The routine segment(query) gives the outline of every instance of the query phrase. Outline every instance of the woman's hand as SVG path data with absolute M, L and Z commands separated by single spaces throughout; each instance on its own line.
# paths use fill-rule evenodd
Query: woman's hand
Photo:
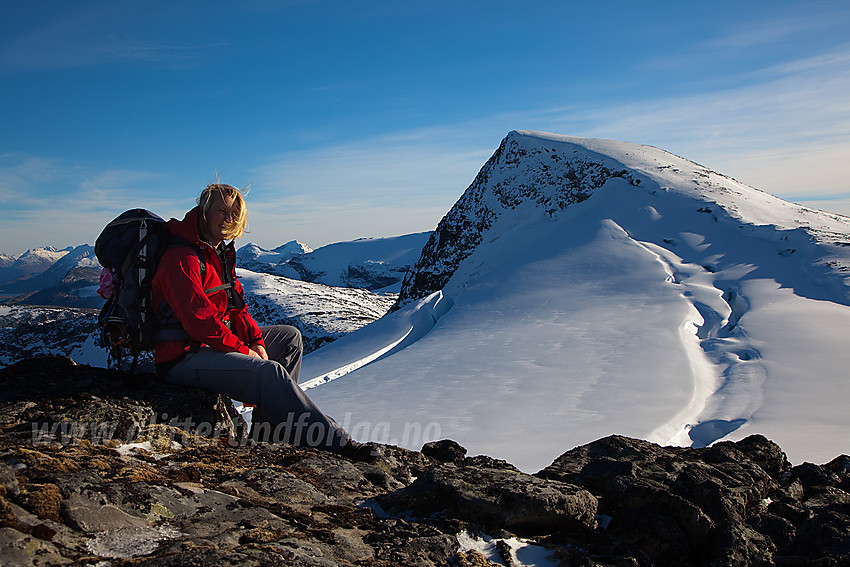
M 263 345 L 258 344 L 254 344 L 249 347 L 249 355 L 261 358 L 261 359 L 268 360 L 268 356 L 266 350 Z

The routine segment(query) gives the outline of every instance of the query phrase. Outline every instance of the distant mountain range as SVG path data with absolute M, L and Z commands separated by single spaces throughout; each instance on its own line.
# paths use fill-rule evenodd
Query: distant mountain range
M 98 286 L 101 269 L 94 255 L 94 248 L 90 245 L 81 245 L 57 251 L 50 247 L 30 250 L 20 256 L 8 269 L 13 278 L 0 282 L 0 296 L 10 296 L 6 303 L 14 304 L 43 305 L 77 307 L 98 307 L 104 302 L 95 292 Z
M 316 250 L 296 241 L 289 242 L 271 250 L 267 250 L 253 243 L 248 243 L 237 250 L 238 267 L 254 272 L 283 276 L 290 279 L 323 284 L 328 286 L 358 288 L 397 294 L 404 277 L 418 257 L 430 233 L 425 232 L 395 237 L 362 239 L 326 245 Z M 17 257 L 3 254 L 0 270 L 0 295 L 7 304 L 78 307 L 100 307 L 104 301 L 96 294 L 101 269 L 91 245 L 85 244 L 60 250 L 50 247 L 32 249 Z
M 71 247 L 60 250 L 53 247 L 43 247 L 41 248 L 31 249 L 20 255 L 16 256 L 0 253 L 0 281 L 6 282 L 20 278 L 25 278 L 42 272 L 74 248 Z
M 278 275 L 297 280 L 319 283 L 330 286 L 356 288 L 397 293 L 404 277 L 416 261 L 431 233 L 425 232 L 394 237 L 361 239 L 331 244 L 314 250 L 294 240 L 269 252 L 251 243 L 238 249 L 238 266 L 256 272 Z

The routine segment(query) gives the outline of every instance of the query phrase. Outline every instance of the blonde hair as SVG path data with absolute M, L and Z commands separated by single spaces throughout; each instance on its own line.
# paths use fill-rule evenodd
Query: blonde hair
M 231 199 L 237 207 L 236 215 L 225 226 L 225 240 L 232 240 L 241 236 L 247 229 L 247 208 L 245 200 L 243 196 L 243 192 L 247 193 L 248 187 L 241 191 L 237 188 L 231 185 L 219 183 L 213 183 L 204 188 L 197 200 L 197 203 L 200 207 L 200 213 L 204 222 L 206 222 L 206 215 L 213 204 L 215 195 L 219 195 L 223 202 L 227 202 Z

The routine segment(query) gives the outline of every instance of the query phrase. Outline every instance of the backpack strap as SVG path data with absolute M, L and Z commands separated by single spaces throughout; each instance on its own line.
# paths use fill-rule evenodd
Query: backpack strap
M 229 289 L 233 287 L 233 282 L 229 282 L 218 286 L 204 290 L 205 294 L 209 295 L 217 292 L 222 290 Z
M 244 299 L 241 294 L 235 293 L 236 288 L 232 262 L 228 261 L 231 255 L 235 255 L 235 250 L 226 248 L 222 250 L 215 250 L 220 260 L 222 268 L 221 277 L 223 284 L 204 290 L 205 294 L 210 295 L 226 289 L 228 301 L 228 309 L 240 309 L 244 307 L 245 303 Z M 204 261 L 202 250 L 198 249 L 199 258 L 202 268 L 202 280 L 203 278 Z

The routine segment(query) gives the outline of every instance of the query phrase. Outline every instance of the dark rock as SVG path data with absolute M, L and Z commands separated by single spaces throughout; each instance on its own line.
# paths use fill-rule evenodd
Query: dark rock
M 60 497 L 63 519 L 69 526 L 87 533 L 96 533 L 114 529 L 147 527 L 147 521 L 143 514 L 130 513 L 121 507 L 122 502 L 113 503 L 104 492 L 88 489 L 81 492 L 73 492 L 63 499 Z
M 86 439 L 96 444 L 112 440 L 127 443 L 148 439 L 156 433 L 184 443 L 190 443 L 189 431 L 201 433 L 206 436 L 223 437 L 237 443 L 244 441 L 246 434 L 244 422 L 230 403 L 215 393 L 163 384 L 152 373 L 129 376 L 113 370 L 76 364 L 68 357 L 44 357 L 25 360 L 0 370 L 0 413 L 4 416 L 1 424 L 3 433 L 43 443 Z
M 846 490 L 846 489 L 850 488 L 850 456 L 842 455 L 837 457 L 825 465 L 823 466 L 828 470 L 834 474 L 839 478 L 841 487 Z
M 442 440 L 427 443 L 422 447 L 421 452 L 425 455 L 445 463 L 457 463 L 462 461 L 466 455 L 467 450 L 455 441 L 449 440 Z
M 663 448 L 650 442 L 613 435 L 571 450 L 558 457 L 552 464 L 537 473 L 538 477 L 574 483 L 603 491 L 606 481 L 613 476 L 644 477 L 663 482 L 667 482 L 676 475 L 683 464 L 676 461 L 675 456 L 679 451 L 674 448 Z
M 783 555 L 790 553 L 796 536 L 796 529 L 793 523 L 781 516 L 768 512 L 751 519 L 752 527 L 768 538 L 777 547 L 777 551 Z
M 765 535 L 745 524 L 733 523 L 724 526 L 720 529 L 713 542 L 708 563 L 713 566 L 735 567 L 743 565 L 773 565 L 773 558 L 776 548 L 775 544 Z
M 841 540 L 834 528 L 848 512 L 848 493 L 841 488 L 848 461 L 840 457 L 823 466 L 807 464 L 792 468 L 778 446 L 762 436 L 754 435 L 738 442 L 722 442 L 703 449 L 665 448 L 643 441 L 612 436 L 569 451 L 537 474 L 541 477 L 569 482 L 588 488 L 598 497 L 601 517 L 610 518 L 604 531 L 610 543 L 597 542 L 599 552 L 614 554 L 626 546 L 636 558 L 643 555 L 676 563 L 684 557 L 705 557 L 705 565 L 768 565 L 799 557 L 818 557 L 827 552 L 837 557 L 845 557 Z M 812 541 L 815 527 L 829 518 L 824 531 L 832 534 L 828 541 L 809 548 L 801 547 L 799 541 Z M 798 531 L 807 525 L 805 534 Z
M 408 511 L 424 517 L 441 515 L 482 526 L 487 530 L 504 529 L 527 535 L 535 535 L 587 528 L 593 525 L 597 509 L 597 501 L 589 492 L 573 485 L 534 477 L 518 471 L 461 466 L 446 464 L 432 469 L 418 478 L 409 487 L 374 499 L 382 508 L 399 512 Z
M 19 484 L 13 468 L 4 462 L 0 462 L 0 485 L 2 492 L 0 495 L 5 495 L 16 496 L 19 492 Z
M 791 468 L 791 476 L 795 479 L 799 479 L 806 488 L 807 492 L 813 489 L 822 489 L 828 487 L 836 487 L 841 483 L 841 479 L 826 466 L 820 466 L 807 462 Z
M 653 480 L 623 476 L 610 479 L 607 483 L 605 494 L 600 500 L 600 512 L 612 518 L 606 529 L 606 535 L 628 545 L 631 549 L 655 558 L 663 563 L 674 563 L 678 558 L 698 556 L 706 551 L 707 545 L 714 534 L 716 525 L 709 516 L 693 503 L 672 493 L 661 484 Z
M 786 499 L 768 504 L 767 510 L 771 513 L 786 519 L 794 525 L 798 525 L 812 517 L 813 513 L 809 508 L 797 501 Z
M 808 557 L 831 557 L 840 561 L 844 564 L 850 564 L 850 516 L 827 510 L 817 513 L 810 519 L 802 523 L 797 529 L 797 536 L 795 540 L 795 551 L 800 555 Z
M 779 446 L 761 435 L 752 435 L 733 444 L 736 448 L 746 455 L 748 459 L 756 464 L 760 467 L 772 478 L 779 478 L 784 474 L 790 470 L 791 466 L 784 452 Z

